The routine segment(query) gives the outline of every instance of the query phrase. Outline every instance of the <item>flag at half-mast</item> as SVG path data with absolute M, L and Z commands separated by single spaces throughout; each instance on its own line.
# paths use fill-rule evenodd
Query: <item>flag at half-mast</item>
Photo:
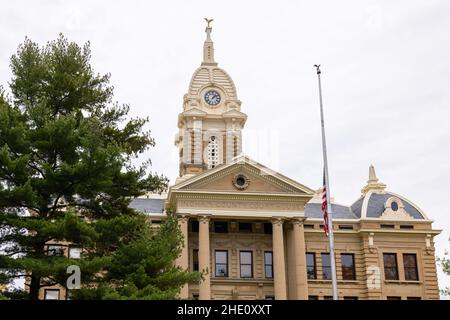
M 324 230 L 327 237 L 328 237 L 328 217 L 327 208 L 328 204 L 327 199 L 327 190 L 326 185 L 325 168 L 324 170 L 323 179 L 322 198 L 322 208 L 324 223 Z

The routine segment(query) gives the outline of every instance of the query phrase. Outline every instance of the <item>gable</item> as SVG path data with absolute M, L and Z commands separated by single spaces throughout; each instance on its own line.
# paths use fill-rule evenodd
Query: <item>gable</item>
M 245 162 L 237 163 L 221 166 L 206 172 L 200 176 L 194 177 L 183 183 L 178 187 L 174 186 L 177 190 L 190 190 L 226 192 L 252 193 L 295 194 L 310 194 L 313 192 L 308 188 L 264 167 Z M 236 184 L 236 178 L 241 175 L 245 176 L 248 183 L 245 188 L 240 189 Z

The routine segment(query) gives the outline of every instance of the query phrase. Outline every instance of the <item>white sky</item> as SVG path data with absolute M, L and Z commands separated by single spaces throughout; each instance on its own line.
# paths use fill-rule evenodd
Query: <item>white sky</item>
M 234 79 L 243 112 L 248 114 L 243 151 L 256 160 L 314 189 L 321 186 L 322 163 L 317 81 L 313 64 L 321 63 L 329 156 L 331 191 L 337 202 L 349 205 L 357 199 L 367 179 L 369 165 L 374 163 L 379 178 L 392 191 L 411 199 L 435 221 L 434 227 L 443 231 L 436 239 L 437 253 L 440 257 L 449 246 L 450 213 L 446 202 L 450 192 L 449 140 L 450 94 L 450 42 L 448 36 L 450 29 L 450 2 L 446 1 L 261 1 L 129 1 L 15 1 L 0 2 L 0 84 L 6 87 L 10 78 L 9 59 L 26 36 L 42 44 L 57 37 L 59 32 L 79 43 L 91 41 L 92 63 L 96 72 L 111 73 L 117 101 L 130 104 L 132 115 L 151 116 L 150 127 L 158 145 L 144 156 L 152 158 L 153 170 L 166 174 L 173 181 L 178 173 L 177 151 L 173 144 L 178 114 L 182 109 L 182 98 L 187 89 L 191 75 L 201 62 L 205 25 L 202 17 L 214 17 L 212 37 L 215 43 L 215 59 Z M 440 287 L 450 286 L 450 280 L 439 272 Z

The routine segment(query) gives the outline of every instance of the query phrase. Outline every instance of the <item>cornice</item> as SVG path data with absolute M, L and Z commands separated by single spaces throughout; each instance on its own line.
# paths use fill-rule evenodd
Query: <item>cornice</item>
M 186 199 L 219 200 L 258 200 L 273 201 L 296 202 L 306 202 L 310 198 L 309 195 L 304 194 L 262 193 L 255 193 L 235 191 L 232 192 L 228 191 L 212 191 L 204 190 L 206 191 L 192 190 L 174 190 L 172 191 L 174 199 Z

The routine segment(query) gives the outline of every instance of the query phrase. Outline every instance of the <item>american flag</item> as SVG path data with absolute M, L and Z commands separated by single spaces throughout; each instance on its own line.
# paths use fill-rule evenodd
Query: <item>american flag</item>
M 327 237 L 328 237 L 328 224 L 327 205 L 328 205 L 327 200 L 327 191 L 326 186 L 325 171 L 324 169 L 323 180 L 322 201 L 322 209 L 324 221 L 324 230 Z

